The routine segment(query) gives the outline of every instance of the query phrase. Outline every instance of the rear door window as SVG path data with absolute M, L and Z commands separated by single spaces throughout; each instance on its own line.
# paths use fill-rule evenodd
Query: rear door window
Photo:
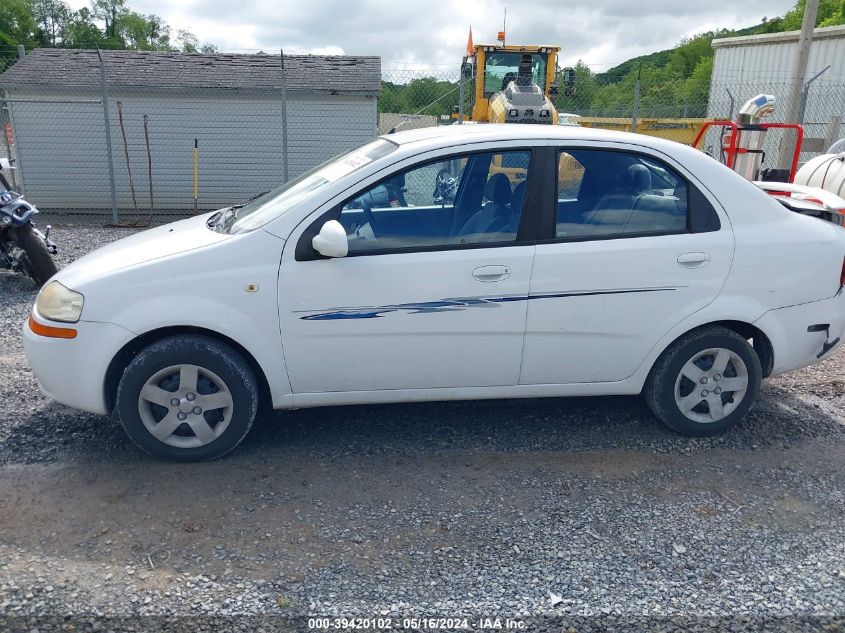
M 669 166 L 657 159 L 623 151 L 573 149 L 558 152 L 558 187 L 556 221 L 556 238 L 603 238 L 686 232 L 688 227 L 688 188 L 685 180 Z

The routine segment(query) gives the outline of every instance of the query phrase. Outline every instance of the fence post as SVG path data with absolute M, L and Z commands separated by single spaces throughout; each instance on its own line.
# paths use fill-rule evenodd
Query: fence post
M 634 134 L 637 132 L 639 108 L 641 85 L 640 81 L 642 68 L 640 63 L 638 67 L 638 72 L 636 81 L 634 87 L 633 101 L 631 115 L 631 130 Z
M 113 160 L 111 135 L 110 124 L 108 95 L 105 66 L 103 58 L 100 50 L 98 47 L 97 52 L 99 59 L 101 86 L 101 98 L 103 109 L 107 155 L 112 213 L 112 219 L 114 224 L 118 223 L 118 215 L 116 195 L 115 174 Z
M 832 66 L 828 65 L 826 67 L 811 78 L 805 83 L 801 95 L 798 112 L 797 123 L 802 124 L 804 123 L 805 112 L 809 96 L 809 91 L 812 84 L 814 82 Z
M 19 60 L 23 60 L 25 56 L 25 49 L 24 45 L 18 45 L 17 47 L 17 51 Z
M 0 133 L 3 137 L 6 156 L 12 162 L 12 152 L 7 125 L 11 126 L 11 107 L 7 100 L 8 98 L 4 91 L 0 91 L 0 126 L 2 129 Z M 11 170 L 9 175 L 14 189 L 18 191 L 18 185 L 16 173 L 17 170 Z
M 464 80 L 463 73 L 462 71 L 458 78 L 459 86 L 459 115 L 458 124 L 462 124 L 464 115 Z
M 638 120 L 638 115 L 640 96 L 640 91 L 641 87 L 639 77 L 635 83 L 634 90 L 633 103 L 632 107 L 631 124 L 631 131 L 635 133 L 637 132 Z
M 280 49 L 281 75 L 281 98 L 282 120 L 282 138 L 283 160 L 283 181 L 287 182 L 289 178 L 288 145 L 287 107 L 286 76 L 283 49 Z
M 825 151 L 840 139 L 840 130 L 842 123 L 842 116 L 834 115 L 829 118 L 827 132 L 825 138 L 825 147 L 823 151 Z

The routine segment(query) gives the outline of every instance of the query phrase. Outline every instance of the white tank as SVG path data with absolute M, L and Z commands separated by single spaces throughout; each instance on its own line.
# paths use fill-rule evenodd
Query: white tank
M 845 152 L 837 154 L 827 154 L 821 155 L 809 161 L 799 169 L 794 178 L 794 184 L 802 185 L 824 189 L 845 199 Z

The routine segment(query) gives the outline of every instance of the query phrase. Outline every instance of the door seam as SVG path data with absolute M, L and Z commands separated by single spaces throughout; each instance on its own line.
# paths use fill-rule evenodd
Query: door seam
M 521 378 L 523 371 L 523 365 L 525 357 L 525 353 L 527 333 L 527 319 L 530 301 L 525 301 L 525 312 L 523 324 L 523 339 L 522 343 L 519 368 L 516 385 L 521 385 Z M 529 283 L 526 294 L 527 298 L 531 296 L 531 290 L 536 259 L 536 244 L 533 248 L 532 257 L 532 262 L 529 277 Z

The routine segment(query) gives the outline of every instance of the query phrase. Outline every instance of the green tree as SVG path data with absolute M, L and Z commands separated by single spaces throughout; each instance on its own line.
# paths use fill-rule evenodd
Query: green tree
M 125 43 L 128 48 L 139 50 L 148 50 L 169 49 L 169 29 L 159 17 L 153 15 L 146 16 L 133 11 L 129 11 L 118 18 L 118 30 L 120 37 Z
M 378 100 L 378 108 L 379 112 L 387 112 L 408 113 L 410 109 L 405 94 L 405 86 L 400 85 L 385 81 L 381 81 L 381 93 Z
M 678 95 L 686 109 L 686 115 L 692 117 L 706 117 L 710 90 L 710 83 L 713 67 L 713 57 L 706 57 L 699 60 L 692 73 L 679 88 Z
M 189 53 L 198 53 L 200 45 L 197 36 L 188 30 L 180 29 L 177 33 L 177 45 L 182 52 Z
M 845 1 L 841 0 L 820 0 L 818 13 L 816 21 L 816 26 L 831 26 L 845 23 Z M 804 12 L 806 7 L 806 0 L 798 0 L 794 8 L 784 15 L 779 26 L 781 31 L 799 30 L 802 25 Z
M 457 83 L 437 80 L 434 76 L 411 80 L 405 90 L 407 103 L 412 113 L 420 112 L 426 114 L 437 116 L 450 113 L 453 106 L 458 102 Z M 454 94 L 448 96 L 450 92 Z
M 74 48 L 87 48 L 102 45 L 103 34 L 99 27 L 95 24 L 95 19 L 90 9 L 83 7 L 72 14 L 69 21 L 67 29 L 67 33 L 64 44 L 69 47 Z
M 0 44 L 7 46 L 14 46 L 19 44 L 30 45 L 35 43 L 36 21 L 30 2 L 26 0 L 1 0 L 0 5 Z M 17 55 L 16 51 L 10 50 L 7 55 L 12 57 Z
M 119 36 L 118 25 L 119 19 L 125 15 L 128 11 L 126 4 L 126 0 L 91 0 L 91 9 L 92 13 L 95 18 L 103 21 L 105 25 L 104 34 L 104 39 L 116 44 L 122 41 Z
M 68 23 L 71 15 L 71 11 L 66 3 L 61 0 L 34 0 L 31 4 L 38 26 L 37 39 L 42 45 L 54 47 L 62 44 L 67 33 Z
M 595 74 L 591 70 L 581 59 L 574 65 L 575 79 L 572 94 L 567 95 L 562 75 L 557 78 L 560 93 L 555 99 L 555 108 L 562 112 L 577 113 L 584 113 L 593 102 L 597 86 Z

